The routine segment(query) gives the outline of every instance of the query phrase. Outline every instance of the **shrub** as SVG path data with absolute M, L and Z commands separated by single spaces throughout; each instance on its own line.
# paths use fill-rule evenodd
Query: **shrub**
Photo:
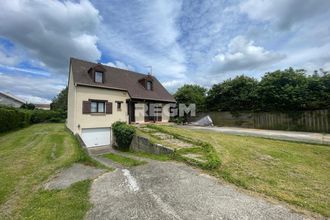
M 19 110 L 12 108 L 0 107 L 0 132 L 4 132 L 12 130 L 19 128 L 22 128 L 27 126 L 30 124 L 31 114 L 31 113 L 27 111 Z
M 31 122 L 32 123 L 50 122 L 60 122 L 64 120 L 63 115 L 61 112 L 49 110 L 44 110 L 38 109 L 32 111 Z
M 115 136 L 117 145 L 118 145 L 118 148 L 124 150 L 128 150 L 131 143 L 133 137 L 135 133 L 135 129 L 133 126 L 129 125 L 124 122 L 118 122 L 120 121 L 113 123 L 112 127 L 114 136 Z

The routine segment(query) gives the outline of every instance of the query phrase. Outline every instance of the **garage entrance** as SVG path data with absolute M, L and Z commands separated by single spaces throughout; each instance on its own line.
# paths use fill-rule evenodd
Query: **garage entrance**
M 89 128 L 87 129 L 82 129 L 82 136 L 81 136 L 83 141 L 87 147 L 93 147 L 106 145 L 110 145 L 111 141 L 111 128 Z

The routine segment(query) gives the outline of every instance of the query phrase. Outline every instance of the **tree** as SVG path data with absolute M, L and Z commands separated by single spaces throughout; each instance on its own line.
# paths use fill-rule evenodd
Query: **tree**
M 33 110 L 35 109 L 35 105 L 31 103 L 24 103 L 20 108 L 24 109 Z
M 213 85 L 211 89 L 209 90 L 207 98 L 207 106 L 209 110 L 218 111 L 234 111 L 251 110 L 255 109 L 257 99 L 256 94 L 256 89 L 258 83 L 256 79 L 246 76 L 242 75 L 234 78 L 235 79 L 230 79 L 218 84 Z
M 67 110 L 67 103 L 68 91 L 68 87 L 67 87 L 63 89 L 57 96 L 53 98 L 51 105 L 51 109 L 54 110 L 66 112 Z
M 306 103 L 306 109 L 321 109 L 330 108 L 330 72 L 321 71 L 321 74 L 318 74 L 316 71 L 314 75 L 308 77 L 307 80 Z
M 198 85 L 188 85 L 186 84 L 184 85 L 178 89 L 174 95 L 175 98 L 178 103 L 183 103 L 187 105 L 194 103 L 196 104 L 196 110 L 197 112 L 201 112 L 207 110 L 205 109 L 206 93 L 207 89 Z
M 259 84 L 258 89 L 258 94 L 260 103 L 259 108 L 266 111 L 271 110 L 279 111 L 288 110 L 297 110 L 306 108 L 307 85 L 308 87 L 307 78 L 304 70 L 294 70 L 292 67 L 283 71 L 279 70 L 272 72 L 266 73 L 262 78 Z

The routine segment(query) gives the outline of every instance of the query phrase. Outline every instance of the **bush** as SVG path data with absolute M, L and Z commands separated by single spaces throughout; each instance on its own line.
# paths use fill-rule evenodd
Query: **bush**
M 31 114 L 31 113 L 27 111 L 19 110 L 12 108 L 0 107 L 0 132 L 4 132 L 12 130 L 19 128 L 22 128 L 27 126 L 30 124 Z
M 114 136 L 115 136 L 117 145 L 118 145 L 118 148 L 122 150 L 128 150 L 132 140 L 135 133 L 135 129 L 133 126 L 129 125 L 124 122 L 118 122 L 120 121 L 113 123 L 112 127 Z
M 32 111 L 31 122 L 31 123 L 36 124 L 34 123 L 49 122 L 60 122 L 64 120 L 65 118 L 62 113 L 57 111 L 47 110 L 46 110 L 37 109 Z
M 175 117 L 173 118 L 171 117 L 169 122 L 172 122 L 176 124 L 181 125 L 187 122 L 186 119 L 187 118 L 181 117 Z

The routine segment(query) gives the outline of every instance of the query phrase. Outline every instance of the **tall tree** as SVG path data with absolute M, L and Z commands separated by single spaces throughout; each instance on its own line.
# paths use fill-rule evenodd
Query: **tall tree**
M 175 98 L 178 103 L 190 104 L 195 103 L 196 105 L 196 111 L 199 112 L 207 110 L 205 108 L 206 93 L 207 89 L 198 85 L 190 85 L 186 84 L 179 88 L 174 95 Z
M 259 84 L 258 89 L 258 95 L 260 98 L 260 109 L 265 110 L 273 110 L 278 111 L 289 110 L 293 110 L 304 109 L 306 105 L 307 85 L 307 78 L 304 70 L 294 70 L 292 67 L 283 71 L 279 70 L 272 72 L 266 73 L 262 78 Z
M 55 97 L 53 99 L 51 104 L 51 108 L 52 110 L 56 110 L 66 112 L 67 110 L 67 105 L 68 91 L 68 87 L 66 87 Z
M 258 83 L 256 79 L 246 76 L 242 75 L 234 78 L 235 79 L 230 79 L 218 84 L 213 85 L 213 87 L 209 90 L 207 98 L 207 105 L 209 110 L 218 111 L 233 111 L 248 110 L 252 110 L 255 108 L 257 99 L 256 94 L 256 89 Z

